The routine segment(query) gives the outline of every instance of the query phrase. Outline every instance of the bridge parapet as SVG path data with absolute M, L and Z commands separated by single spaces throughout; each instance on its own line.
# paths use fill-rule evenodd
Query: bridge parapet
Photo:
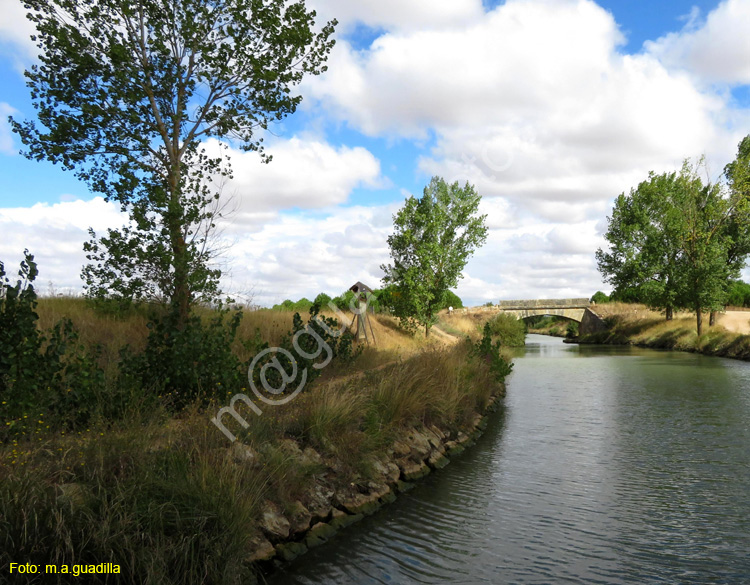
M 530 300 L 520 300 L 500 301 L 496 308 L 503 310 L 514 310 L 556 308 L 587 308 L 591 305 L 588 298 L 579 298 L 577 299 L 552 299 Z

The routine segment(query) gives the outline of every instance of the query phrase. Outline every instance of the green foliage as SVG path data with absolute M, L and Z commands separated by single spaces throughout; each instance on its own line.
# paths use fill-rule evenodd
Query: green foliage
M 674 308 L 680 306 L 679 274 L 678 259 L 680 255 L 681 240 L 679 226 L 679 211 L 673 203 L 680 185 L 676 173 L 666 173 L 659 175 L 650 172 L 648 180 L 641 183 L 626 196 L 623 192 L 616 200 L 612 215 L 608 220 L 608 229 L 605 235 L 611 249 L 606 253 L 599 249 L 596 253 L 599 270 L 606 281 L 614 286 L 613 296 L 620 295 L 627 290 L 637 290 L 638 298 L 653 308 L 665 309 L 669 319 Z
M 501 345 L 513 347 L 521 347 L 525 345 L 525 337 L 527 332 L 527 328 L 523 320 L 518 319 L 512 315 L 501 313 L 488 322 L 490 332 L 493 337 L 499 338 Z
M 243 380 L 243 372 L 239 360 L 231 350 L 242 316 L 241 310 L 230 313 L 229 309 L 220 308 L 215 316 L 206 322 L 196 315 L 191 315 L 184 327 L 179 325 L 179 317 L 174 309 L 156 317 L 148 325 L 150 330 L 145 351 L 135 355 L 128 347 L 123 350 L 120 385 L 124 387 L 132 386 L 149 388 L 165 397 L 172 408 L 180 409 L 196 400 L 204 401 L 212 397 L 222 397 L 228 392 L 236 392 Z
M 601 291 L 597 291 L 590 300 L 592 303 L 601 304 L 610 303 L 610 297 Z
M 455 309 L 459 309 L 464 307 L 461 299 L 457 295 L 457 294 L 450 290 L 445 291 L 443 306 L 440 308 L 443 309 L 448 307 L 452 307 Z
M 87 351 L 78 344 L 78 337 L 69 320 L 62 320 L 46 333 L 37 328 L 37 297 L 33 286 L 38 270 L 32 255 L 26 250 L 18 274 L 19 278 L 14 285 L 6 275 L 4 265 L 0 262 L 0 412 L 5 423 L 0 431 L 1 436 L 27 436 L 43 416 L 50 425 L 72 425 L 86 423 L 97 409 L 99 396 L 104 390 L 104 375 L 97 363 L 98 355 Z
M 328 294 L 321 292 L 314 299 L 313 303 L 317 308 L 317 312 L 328 309 L 330 303 L 332 299 Z
M 385 273 L 384 282 L 396 286 L 391 297 L 395 313 L 407 329 L 415 330 L 418 325 L 424 326 L 426 335 L 436 320 L 436 313 L 445 305 L 446 291 L 456 286 L 469 257 L 486 241 L 487 229 L 485 223 L 486 216 L 477 214 L 481 197 L 469 183 L 461 188 L 457 182 L 450 185 L 438 177 L 434 177 L 424 191 L 422 198 L 408 197 L 404 206 L 394 217 L 394 232 L 388 239 L 393 264 L 380 266 Z
M 566 330 L 566 338 L 572 339 L 578 337 L 579 323 L 574 321 L 568 323 Z
M 599 249 L 596 254 L 599 269 L 606 281 L 614 286 L 613 299 L 642 301 L 653 308 L 664 309 L 669 321 L 675 308 L 690 308 L 696 312 L 698 334 L 702 331 L 702 311 L 720 309 L 726 301 L 729 285 L 738 275 L 750 251 L 750 201 L 748 197 L 748 168 L 750 164 L 750 136 L 741 143 L 736 161 L 725 169 L 728 188 L 719 183 L 704 185 L 698 174 L 702 159 L 696 168 L 686 160 L 680 172 L 658 175 L 653 174 L 627 196 L 621 194 L 617 199 L 605 236 L 611 247 L 607 253 Z
M 131 217 L 128 225 L 97 240 L 95 233 L 85 248 L 91 263 L 82 271 L 88 293 L 95 297 L 117 296 L 126 299 L 170 300 L 184 326 L 192 303 L 217 297 L 219 271 L 210 267 L 214 255 L 210 239 L 215 220 L 221 216 L 220 189 L 213 187 L 231 176 L 231 168 L 222 152 L 209 152 L 202 146 L 210 138 L 232 137 L 243 150 L 258 151 L 264 163 L 270 161 L 256 132 L 294 112 L 302 98 L 294 89 L 306 75 L 320 74 L 332 47 L 333 21 L 314 32 L 314 11 L 307 11 L 302 1 L 290 4 L 282 0 L 232 0 L 217 3 L 200 0 L 137 2 L 114 0 L 106 2 L 80 2 L 76 0 L 30 0 L 24 3 L 35 26 L 41 61 L 25 73 L 40 124 L 12 121 L 12 127 L 27 147 L 26 157 L 61 164 L 107 200 L 117 202 Z
M 728 305 L 738 307 L 750 307 L 750 284 L 740 281 L 735 281 L 731 283 L 728 291 L 727 302 Z
M 336 319 L 319 315 L 319 307 L 313 303 L 308 322 L 304 323 L 299 313 L 294 313 L 292 329 L 279 346 L 293 356 L 294 365 L 285 351 L 267 353 L 256 365 L 253 370 L 255 388 L 262 388 L 261 372 L 265 365 L 275 362 L 279 367 L 269 366 L 265 371 L 265 381 L 273 389 L 279 389 L 282 395 L 289 387 L 293 392 L 301 383 L 308 384 L 322 374 L 322 366 L 333 360 L 342 363 L 349 362 L 362 352 L 362 347 L 354 349 L 352 336 L 347 330 L 340 334 L 341 326 Z M 268 343 L 259 346 L 259 353 L 268 348 Z M 291 379 L 285 380 L 279 368 Z M 297 348 L 294 342 L 296 337 Z
M 483 338 L 474 345 L 473 354 L 488 363 L 491 372 L 497 382 L 503 382 L 506 377 L 512 372 L 513 364 L 505 360 L 500 354 L 501 342 L 498 340 L 493 343 L 492 336 L 493 338 L 492 330 L 490 323 L 486 323 L 483 329 Z
M 356 306 L 354 301 L 355 297 L 355 292 L 348 290 L 333 299 L 334 304 L 342 311 L 351 310 L 351 306 Z
M 304 297 L 295 302 L 288 299 L 279 304 L 273 305 L 272 310 L 292 312 L 308 312 L 313 305 L 313 302 Z

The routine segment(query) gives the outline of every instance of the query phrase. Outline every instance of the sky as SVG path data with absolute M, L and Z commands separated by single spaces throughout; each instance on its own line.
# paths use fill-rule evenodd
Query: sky
M 319 293 L 338 294 L 359 280 L 376 289 L 390 256 L 386 239 L 393 230 L 392 217 L 410 195 L 420 196 L 433 175 L 477 187 L 489 230 L 486 244 L 471 257 L 455 292 L 469 305 L 515 299 L 590 297 L 596 290 L 610 291 L 596 270 L 595 249 L 607 246 L 603 236 L 615 196 L 636 186 L 650 173 L 677 170 L 685 158 L 705 155 L 712 180 L 717 180 L 750 126 L 750 0 L 699 1 L 581 0 L 306 0 L 321 22 L 337 18 L 336 43 L 324 75 L 307 79 L 298 87 L 303 99 L 298 111 L 273 127 L 265 142 L 274 162 L 262 166 L 257 154 L 231 149 L 234 178 L 222 192 L 231 201 L 219 232 L 223 289 L 236 298 L 264 306 Z M 101 234 L 126 222 L 118 207 L 91 193 L 74 175 L 46 162 L 29 161 L 18 153 L 22 146 L 6 118 L 35 119 L 35 112 L 22 74 L 37 58 L 31 28 L 20 0 L 0 0 L 0 261 L 13 273 L 27 247 L 39 263 L 38 290 L 42 293 L 79 293 L 89 227 Z

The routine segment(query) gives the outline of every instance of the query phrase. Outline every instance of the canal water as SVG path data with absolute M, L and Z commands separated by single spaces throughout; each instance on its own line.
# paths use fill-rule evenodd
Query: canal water
M 567 345 L 557 338 L 529 335 L 525 349 L 518 352 L 503 409 L 496 414 L 477 445 L 372 517 L 340 533 L 325 546 L 314 549 L 274 576 L 271 584 L 599 584 L 750 584 L 750 364 L 691 354 L 623 347 Z

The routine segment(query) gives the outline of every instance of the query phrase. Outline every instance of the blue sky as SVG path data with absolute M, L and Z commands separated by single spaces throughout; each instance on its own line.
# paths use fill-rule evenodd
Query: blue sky
M 274 129 L 268 143 L 275 162 L 261 166 L 255 155 L 234 154 L 235 180 L 229 187 L 234 213 L 223 228 L 225 287 L 266 305 L 323 291 L 336 294 L 358 279 L 377 287 L 381 264 L 389 260 L 385 240 L 391 229 L 390 218 L 408 193 L 418 194 L 433 174 L 474 184 L 482 195 L 491 230 L 487 245 L 471 259 L 457 293 L 472 304 L 498 299 L 587 296 L 603 288 L 594 260 L 614 197 L 641 181 L 650 170 L 676 169 L 684 158 L 705 154 L 715 175 L 733 157 L 738 141 L 750 131 L 750 0 L 646 2 L 619 0 L 518 0 L 483 3 L 479 0 L 308 0 L 322 19 L 338 17 L 337 44 L 329 62 L 329 73 L 302 83 L 303 106 Z M 40 280 L 60 290 L 80 290 L 81 247 L 89 225 L 100 231 L 123 224 L 119 210 L 95 197 L 74 176 L 48 163 L 30 161 L 16 154 L 21 145 L 4 121 L 9 113 L 22 120 L 35 114 L 21 72 L 33 63 L 34 47 L 27 38 L 31 31 L 18 0 L 0 0 L 0 258 L 10 267 L 28 246 L 40 261 Z

